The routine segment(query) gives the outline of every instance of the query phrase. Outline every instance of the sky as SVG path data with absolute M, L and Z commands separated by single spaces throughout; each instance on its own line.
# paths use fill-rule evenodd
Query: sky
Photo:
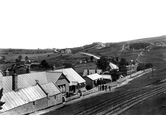
M 27 49 L 46 48 L 68 48 L 81 46 L 95 42 L 117 42 L 130 40 L 149 37 L 153 37 L 157 36 L 166 35 L 166 0 L 0 0 L 0 48 L 23 48 Z

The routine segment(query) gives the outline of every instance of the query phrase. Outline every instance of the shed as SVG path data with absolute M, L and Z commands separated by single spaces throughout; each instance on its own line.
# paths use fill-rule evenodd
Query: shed
M 108 84 L 108 82 L 112 82 L 112 76 L 110 75 L 101 75 L 104 81 L 105 80 Z
M 91 87 L 92 88 L 98 85 L 98 82 L 97 84 L 98 80 L 101 80 L 102 78 L 102 76 L 98 74 L 92 74 L 90 75 L 86 75 L 88 76 L 84 78 L 86 81 L 86 85 Z

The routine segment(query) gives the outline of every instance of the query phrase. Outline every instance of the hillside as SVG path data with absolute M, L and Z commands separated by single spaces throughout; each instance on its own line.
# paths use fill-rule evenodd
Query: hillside
M 116 43 L 102 43 L 98 42 L 74 48 L 71 48 L 72 52 L 71 54 L 63 54 L 60 52 L 54 52 L 53 49 L 25 49 L 1 49 L 0 52 L 1 50 L 0 56 L 5 56 L 7 61 L 13 62 L 13 63 L 5 64 L 0 64 L 1 69 L 5 69 L 10 66 L 15 62 L 15 60 L 20 54 L 24 59 L 26 55 L 27 56 L 32 60 L 40 62 L 43 60 L 45 60 L 51 65 L 55 64 L 57 68 L 58 67 L 63 67 L 64 62 L 65 63 L 72 63 L 76 68 L 76 69 L 80 71 L 80 72 L 84 70 L 79 68 L 96 68 L 96 67 L 95 63 L 88 64 L 84 64 L 80 66 L 80 64 L 87 60 L 91 61 L 90 60 L 90 57 L 79 53 L 80 52 L 84 52 L 93 54 L 100 57 L 101 56 L 105 56 L 109 58 L 113 57 L 117 57 L 121 58 L 123 57 L 127 59 L 128 60 L 133 60 L 145 63 L 149 62 L 153 63 L 156 67 L 161 67 L 165 66 L 166 54 L 166 45 L 165 47 L 166 41 L 166 36 L 158 36 L 160 37 L 146 38 L 129 41 Z

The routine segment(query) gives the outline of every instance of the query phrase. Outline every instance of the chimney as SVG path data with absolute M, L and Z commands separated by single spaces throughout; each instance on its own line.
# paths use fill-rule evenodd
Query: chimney
M 6 69 L 5 74 L 5 76 L 9 76 L 9 72 L 8 69 Z
M 27 66 L 26 69 L 26 73 L 30 73 L 30 66 Z
M 54 64 L 52 67 L 53 72 L 56 68 L 56 66 Z
M 12 76 L 12 90 L 17 91 L 18 89 L 18 77 L 16 73 L 15 72 Z
M 87 69 L 87 75 L 89 75 L 89 69 Z
M 97 69 L 95 69 L 95 73 L 97 73 Z

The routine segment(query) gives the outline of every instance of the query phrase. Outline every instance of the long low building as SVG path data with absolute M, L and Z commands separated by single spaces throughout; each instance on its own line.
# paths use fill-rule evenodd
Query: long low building
M 1 100 L 6 103 L 2 106 L 2 110 L 0 110 L 0 114 L 3 115 L 13 115 L 26 114 L 40 110 L 54 105 L 61 104 L 62 102 L 62 95 L 58 88 L 52 83 L 48 83 L 48 84 L 39 85 L 39 84 L 25 88 L 15 91 L 11 91 L 3 94 L 2 98 Z

